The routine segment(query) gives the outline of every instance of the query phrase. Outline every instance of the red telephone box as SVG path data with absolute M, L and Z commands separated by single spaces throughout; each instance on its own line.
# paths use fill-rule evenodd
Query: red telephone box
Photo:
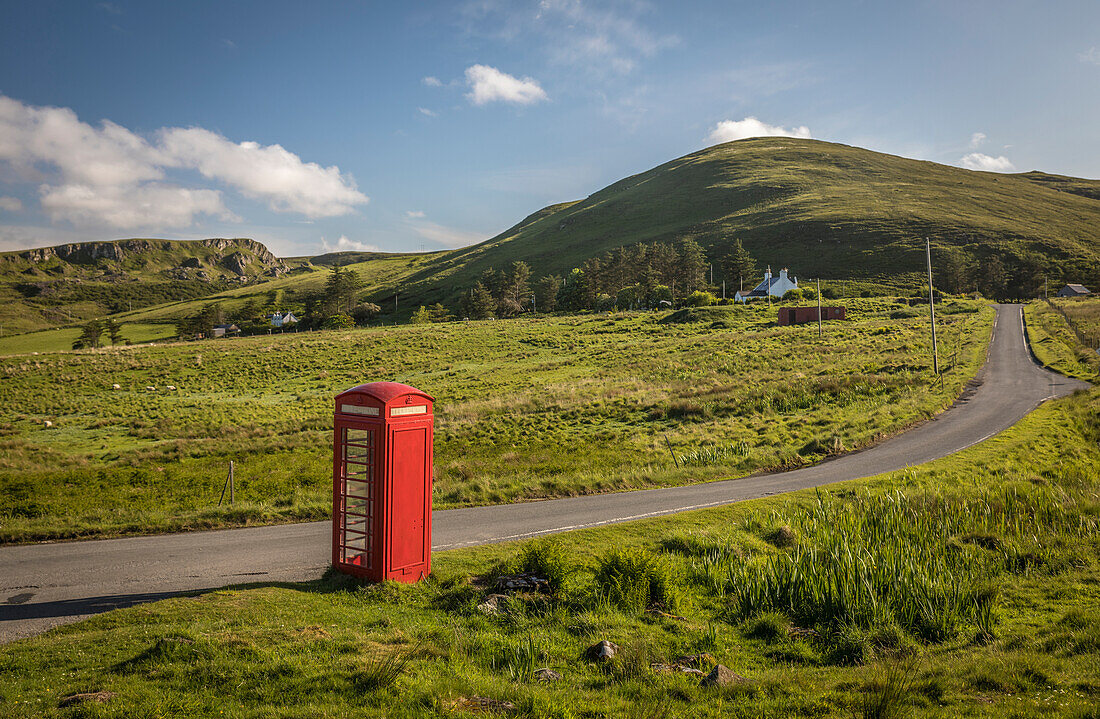
M 394 382 L 377 382 L 357 386 L 338 395 L 335 400 L 334 431 L 332 563 L 338 570 L 376 581 L 389 579 L 412 583 L 430 574 L 432 486 L 433 397 L 412 387 Z

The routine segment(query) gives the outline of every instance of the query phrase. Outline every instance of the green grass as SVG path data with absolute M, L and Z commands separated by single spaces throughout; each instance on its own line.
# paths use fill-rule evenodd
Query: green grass
M 1067 323 L 1066 318 L 1056 307 L 1037 299 L 1025 306 L 1024 311 L 1029 342 L 1037 359 L 1046 366 L 1064 375 L 1094 382 L 1100 374 L 1100 357 L 1094 349 L 1082 345 L 1074 331 Z M 1079 305 L 1087 311 L 1080 313 L 1082 322 L 1086 323 L 1090 320 L 1092 307 Z M 1100 307 L 1100 300 L 1095 304 Z
M 432 578 L 415 586 L 362 584 L 336 574 L 314 582 L 230 588 L 120 610 L 0 648 L 0 715 L 9 716 L 459 717 L 476 696 L 514 704 L 513 717 L 697 716 L 702 717 L 1093 717 L 1100 696 L 1100 391 L 1044 405 L 1003 434 L 949 458 L 887 475 L 729 506 L 560 535 L 553 538 L 436 553 Z M 496 575 L 522 569 L 553 577 L 551 593 L 510 596 L 492 617 L 477 609 Z M 747 685 L 702 688 L 697 677 L 653 667 L 704 651 L 696 666 L 719 662 L 749 679 Z M 621 647 L 617 658 L 602 665 L 585 658 L 586 648 L 605 638 Z M 60 700 L 76 692 L 113 692 L 108 702 L 59 709 Z M 782 571 L 811 555 L 818 575 L 796 576 Z M 539 684 L 532 671 L 545 666 L 562 674 L 562 681 Z M 878 581 L 879 561 L 894 570 L 903 581 Z
M 0 417 L 0 541 L 126 534 L 322 518 L 329 508 L 332 397 L 363 381 L 387 379 L 410 383 L 436 396 L 435 505 L 455 507 L 690 483 L 812 463 L 844 449 L 858 448 L 930 416 L 949 404 L 982 363 L 994 312 L 979 302 L 957 301 L 943 318 L 941 339 L 947 370 L 943 391 L 932 381 L 928 332 L 923 319 L 890 319 L 895 302 L 851 299 L 847 322 L 827 322 L 821 339 L 815 326 L 775 327 L 773 307 L 728 307 L 722 322 L 663 323 L 652 314 L 585 315 L 312 333 L 0 358 L 6 400 Z M 238 507 L 216 508 L 229 461 L 236 461 Z
M 71 350 L 73 343 L 81 334 L 81 327 L 63 327 L 18 335 L 0 337 L 0 355 L 13 355 L 39 353 L 52 353 Z M 163 324 L 124 323 L 121 328 L 122 344 L 128 341 L 133 344 L 173 341 L 176 335 L 175 325 Z M 102 340 L 109 346 L 109 337 L 104 333 Z

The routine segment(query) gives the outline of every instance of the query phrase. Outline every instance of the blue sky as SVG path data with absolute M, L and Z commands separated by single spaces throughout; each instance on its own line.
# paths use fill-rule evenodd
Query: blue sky
M 1053 172 L 1100 179 L 1100 2 L 596 2 L 569 0 L 414 3 L 350 2 L 69 2 L 0 0 L 0 250 L 118 237 L 254 236 L 282 256 L 314 254 L 330 249 L 433 250 L 485 240 L 547 204 L 584 197 L 611 182 L 716 142 L 759 134 L 795 134 L 976 169 Z

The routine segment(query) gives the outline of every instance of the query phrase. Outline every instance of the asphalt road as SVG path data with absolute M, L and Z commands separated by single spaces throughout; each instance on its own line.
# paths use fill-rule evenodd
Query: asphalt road
M 650 517 L 723 504 L 873 475 L 930 461 L 972 446 L 1011 426 L 1045 399 L 1066 395 L 1089 385 L 1045 370 L 1033 361 L 1024 340 L 1020 306 L 997 306 L 997 319 L 987 362 L 965 395 L 951 408 L 930 421 L 868 449 L 794 471 L 689 486 L 435 512 L 433 516 L 433 547 L 436 551 L 523 538 Z M 12 641 L 107 610 L 187 592 L 252 582 L 301 581 L 319 577 L 328 566 L 331 536 L 328 522 L 82 542 L 45 544 L 0 548 L 0 642 Z

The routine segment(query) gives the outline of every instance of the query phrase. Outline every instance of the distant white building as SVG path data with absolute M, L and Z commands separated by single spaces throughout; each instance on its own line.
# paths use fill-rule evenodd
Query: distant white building
M 285 313 L 275 313 L 269 316 L 272 327 L 282 327 L 287 325 L 296 324 L 299 320 L 289 311 Z
M 773 297 L 782 297 L 787 291 L 798 288 L 797 278 L 788 277 L 788 269 L 781 269 L 778 276 L 773 278 L 770 266 L 765 273 L 763 281 L 750 292 L 736 292 L 734 299 L 738 302 L 745 302 L 751 299 Z

